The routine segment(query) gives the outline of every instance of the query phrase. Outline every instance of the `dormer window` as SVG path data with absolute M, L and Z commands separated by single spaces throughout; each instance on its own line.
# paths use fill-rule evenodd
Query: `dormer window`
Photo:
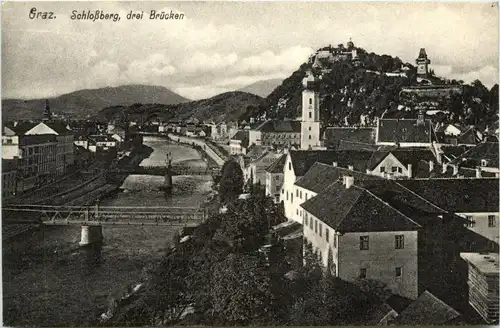
M 481 161 L 481 165 L 482 167 L 486 167 L 488 165 L 488 161 L 486 159 L 482 159 Z

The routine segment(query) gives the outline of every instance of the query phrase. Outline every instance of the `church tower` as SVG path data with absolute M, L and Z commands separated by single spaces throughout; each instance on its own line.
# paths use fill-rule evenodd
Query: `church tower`
M 45 105 L 43 115 L 42 121 L 51 121 L 52 119 L 52 115 L 50 110 L 49 101 L 47 100 L 45 100 Z
M 417 76 L 420 77 L 428 77 L 428 66 L 431 62 L 428 58 L 426 53 L 425 48 L 421 48 L 419 54 L 418 58 L 416 59 L 417 69 Z
M 308 71 L 306 76 L 302 82 L 304 88 L 302 94 L 302 108 L 301 131 L 301 149 L 304 150 L 314 149 L 320 147 L 320 122 L 319 99 L 319 94 L 317 90 L 318 86 L 318 79 L 315 78 L 311 71 Z

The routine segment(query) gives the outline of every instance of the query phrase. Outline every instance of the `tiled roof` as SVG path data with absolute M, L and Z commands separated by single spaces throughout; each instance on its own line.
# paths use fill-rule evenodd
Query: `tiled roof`
M 390 154 L 394 155 L 398 160 L 402 164 L 407 167 L 410 163 L 415 168 L 420 160 L 427 160 L 425 161 L 435 160 L 435 156 L 430 149 L 397 149 L 399 150 L 385 151 L 378 151 L 374 152 L 367 164 L 368 169 L 373 170 L 378 165 Z
M 467 151 L 471 149 L 470 146 L 460 145 L 462 146 L 441 146 L 441 148 L 442 154 L 441 152 L 443 162 L 450 162 L 452 161 Z
M 270 120 L 257 127 L 258 131 L 269 133 L 275 132 L 276 133 L 282 132 L 283 133 L 301 133 L 301 121 L 296 121 Z
M 15 126 L 12 124 L 7 125 L 8 127 L 16 133 L 16 135 L 23 135 L 37 125 L 37 123 L 27 122 L 20 122 Z
M 451 162 L 451 164 L 457 165 L 465 167 L 474 168 L 481 165 L 481 160 L 487 160 L 487 167 L 499 167 L 499 144 L 496 142 L 483 142 L 469 150 L 465 152 Z
M 366 170 L 366 163 L 371 156 L 371 152 L 363 151 L 334 151 L 314 150 L 306 151 L 303 150 L 299 151 L 290 151 L 290 154 L 294 171 L 296 176 L 302 176 L 317 162 L 328 164 L 333 164 L 333 162 L 337 162 L 337 166 L 344 167 L 348 167 L 349 165 L 353 165 L 355 170 L 363 172 Z
M 471 127 L 461 134 L 457 139 L 457 144 L 475 145 L 481 142 L 481 140 L 478 134 L 478 132 L 475 128 Z
M 413 180 L 398 180 L 399 184 L 413 191 L 424 198 L 431 201 L 439 207 L 447 211 L 454 213 L 494 212 L 499 212 L 499 178 L 482 178 L 480 179 L 447 179 Z
M 326 147 L 334 149 L 338 148 L 341 141 L 347 141 L 360 143 L 365 144 L 375 144 L 375 140 L 376 128 L 353 128 L 331 127 L 326 127 L 324 134 L 324 143 Z
M 18 160 L 14 159 L 2 159 L 2 169 L 1 169 L 3 173 L 16 170 L 18 166 Z
M 459 317 L 460 315 L 458 312 L 426 290 L 419 298 L 413 302 L 403 311 L 399 315 L 395 320 L 398 325 L 441 325 Z
M 240 140 L 241 142 L 241 146 L 245 148 L 248 147 L 249 143 L 249 135 L 248 131 L 240 130 L 236 132 L 236 134 L 230 139 L 233 140 Z
M 287 156 L 287 154 L 284 154 L 276 160 L 269 166 L 267 167 L 265 171 L 271 173 L 284 173 L 284 167 L 286 162 Z
M 341 140 L 338 145 L 338 150 L 355 150 L 370 151 L 374 151 L 380 148 L 378 146 L 374 144 L 369 144 L 357 142 L 346 140 Z
M 347 189 L 342 183 L 338 182 L 328 187 L 321 193 L 305 202 L 301 205 L 305 210 L 339 232 L 370 232 L 393 231 L 409 231 L 421 228 L 418 224 L 388 204 L 383 201 L 371 192 L 355 185 Z
M 432 124 L 430 120 L 424 120 L 423 124 L 419 125 L 417 123 L 417 119 L 380 119 L 378 127 L 378 142 L 411 143 L 431 143 L 432 129 Z
M 268 152 L 267 148 L 264 147 L 260 145 L 252 145 L 248 148 L 247 152 L 246 157 L 250 158 L 251 160 L 255 160 L 261 157 L 267 153 Z
M 383 179 L 377 176 L 376 176 L 354 171 L 351 171 L 347 169 L 338 167 L 334 167 L 330 165 L 317 162 L 308 170 L 306 174 L 297 180 L 295 184 L 300 187 L 310 190 L 316 193 L 320 192 L 343 176 L 344 175 L 348 175 L 354 177 L 356 181 L 359 179 L 375 179 L 379 180 Z

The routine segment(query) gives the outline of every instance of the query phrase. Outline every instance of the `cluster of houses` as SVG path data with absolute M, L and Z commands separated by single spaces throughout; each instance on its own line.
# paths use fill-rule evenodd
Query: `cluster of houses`
M 435 124 L 421 111 L 415 119 L 377 118 L 375 127 L 320 127 L 316 78 L 310 73 L 303 80 L 302 117 L 296 121 L 272 121 L 258 122 L 238 130 L 230 139 L 230 153 L 241 165 L 247 182 L 265 186 L 266 194 L 282 205 L 289 222 L 278 229 L 289 229 L 280 237 L 310 245 L 325 268 L 334 275 L 351 282 L 375 281 L 395 295 L 408 301 L 401 310 L 389 301 L 384 303 L 384 317 L 390 316 L 399 324 L 449 324 L 458 321 L 469 322 L 474 315 L 484 323 L 498 322 L 498 303 L 499 183 L 500 172 L 499 163 L 498 124 L 487 129 L 453 124 Z M 425 313 L 433 308 L 438 308 L 441 313 Z
M 116 157 L 118 152 L 129 147 L 131 138 L 127 134 L 126 129 L 110 124 L 100 124 L 89 122 L 81 123 L 56 120 L 52 116 L 48 102 L 46 102 L 42 121 L 7 122 L 3 125 L 2 134 L 2 196 L 4 200 L 17 194 L 29 191 L 49 182 L 54 181 L 80 167 L 84 167 L 101 156 L 107 156 Z

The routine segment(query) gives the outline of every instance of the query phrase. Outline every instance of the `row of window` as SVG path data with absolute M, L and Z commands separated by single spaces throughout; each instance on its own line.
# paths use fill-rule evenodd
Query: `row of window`
M 367 277 L 367 269 L 365 268 L 360 268 L 359 278 L 362 279 L 366 279 Z M 403 271 L 402 267 L 396 267 L 395 270 L 395 276 L 396 278 L 400 278 L 402 275 Z
M 304 218 L 304 227 L 308 227 L 321 237 L 323 237 L 323 226 L 322 222 L 319 221 L 314 219 L 313 217 L 309 218 L 308 214 L 306 211 Z M 326 242 L 330 242 L 330 232 L 329 228 L 325 225 L 325 238 Z M 333 241 L 334 247 L 337 247 L 337 237 L 335 234 L 333 237 Z
M 369 248 L 369 236 L 360 236 L 360 250 L 368 250 Z M 404 235 L 396 235 L 395 238 L 395 249 L 404 249 Z
M 392 166 L 391 170 L 392 172 L 393 173 L 397 173 L 395 172 L 401 173 L 403 172 L 401 167 Z M 386 168 L 383 166 L 381 167 L 380 168 L 380 172 L 382 173 L 386 172 Z
M 494 228 L 497 226 L 496 223 L 496 216 L 494 215 L 488 215 L 488 227 L 490 228 Z M 470 228 L 474 228 L 476 222 L 474 221 L 472 216 L 466 216 L 466 218 L 468 221 L 466 225 Z
M 299 189 L 296 189 L 296 197 L 299 197 L 297 198 L 302 199 L 302 190 L 299 191 Z M 305 194 L 305 201 L 309 200 L 308 199 L 308 195 L 307 193 L 303 193 Z

